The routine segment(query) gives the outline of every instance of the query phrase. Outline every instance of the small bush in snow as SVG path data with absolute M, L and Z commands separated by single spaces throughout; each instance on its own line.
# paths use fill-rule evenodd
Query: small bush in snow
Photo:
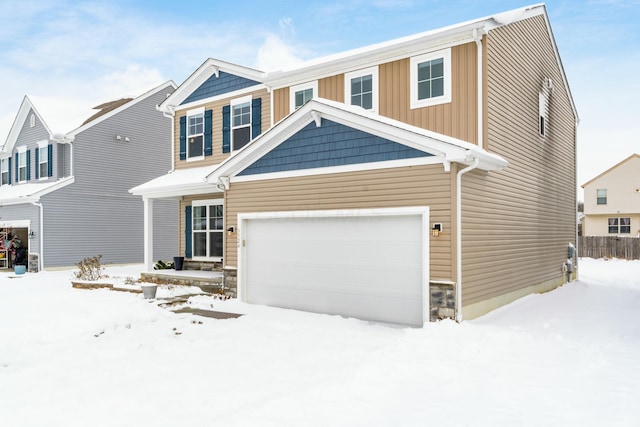
M 96 255 L 98 256 L 84 258 L 84 259 L 75 265 L 80 269 L 74 272 L 75 277 L 80 280 L 94 281 L 99 279 L 103 277 L 104 268 L 101 264 L 102 255 Z

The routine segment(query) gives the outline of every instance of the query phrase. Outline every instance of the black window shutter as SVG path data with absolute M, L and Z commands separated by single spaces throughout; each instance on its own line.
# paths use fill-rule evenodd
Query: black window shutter
M 185 258 L 192 258 L 192 206 L 186 206 L 185 209 Z
M 12 159 L 10 156 L 8 159 L 8 183 L 11 184 L 12 182 L 12 167 L 11 169 L 12 163 Z
M 186 160 L 187 155 L 186 138 L 186 116 L 181 116 L 179 122 L 180 124 L 179 147 L 180 153 L 179 151 L 180 160 Z
M 15 153 L 15 181 L 16 183 L 19 182 L 19 153 Z
M 34 150 L 35 158 L 35 179 L 39 179 L 40 178 L 39 173 L 39 148 L 35 148 Z
M 53 145 L 49 143 L 48 148 L 48 165 L 47 163 L 48 169 L 48 177 L 52 177 L 53 175 Z
M 26 153 L 26 178 L 28 182 L 31 178 L 31 167 L 30 150 L 27 150 Z
M 205 156 L 212 156 L 212 110 L 205 110 L 204 119 L 204 152 Z
M 252 113 L 251 122 L 251 134 L 253 139 L 260 135 L 261 131 L 261 98 L 255 98 L 252 100 L 251 109 Z
M 230 104 L 222 107 L 222 153 L 229 153 L 231 150 L 231 113 Z

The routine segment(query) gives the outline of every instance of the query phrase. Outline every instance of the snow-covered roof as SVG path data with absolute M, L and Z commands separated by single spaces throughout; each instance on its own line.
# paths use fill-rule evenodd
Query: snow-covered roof
M 72 184 L 74 181 L 74 177 L 70 177 L 51 182 L 33 182 L 17 185 L 6 185 L 0 186 L 0 205 L 7 205 L 29 203 L 38 201 L 40 197 L 65 186 Z
M 131 194 L 154 198 L 163 198 L 178 197 L 187 194 L 202 194 L 216 192 L 216 187 L 207 182 L 207 177 L 216 169 L 217 165 L 212 166 L 208 166 L 174 170 L 164 175 L 146 182 L 129 190 Z

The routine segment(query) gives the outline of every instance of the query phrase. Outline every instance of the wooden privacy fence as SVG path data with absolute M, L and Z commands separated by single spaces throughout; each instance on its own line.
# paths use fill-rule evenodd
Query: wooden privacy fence
M 601 258 L 617 258 L 631 260 L 635 260 L 640 259 L 640 238 L 632 237 L 604 236 L 580 236 L 578 244 L 578 253 L 580 257 Z

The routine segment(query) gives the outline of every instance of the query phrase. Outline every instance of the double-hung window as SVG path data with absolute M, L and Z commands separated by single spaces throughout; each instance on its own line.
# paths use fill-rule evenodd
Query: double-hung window
M 347 73 L 345 75 L 345 103 L 351 105 L 355 105 L 374 112 L 378 111 L 378 66 Z
M 29 151 L 26 150 L 26 147 L 22 147 L 18 150 L 17 157 L 18 160 L 17 163 L 18 175 L 17 173 L 18 182 L 24 182 L 28 180 L 28 159 Z
M 597 189 L 597 205 L 606 205 L 607 203 L 607 190 L 605 189 Z
M 305 104 L 310 100 L 317 96 L 318 88 L 318 83 L 319 82 L 315 81 L 290 87 L 290 113 L 296 110 Z
M 243 147 L 251 141 L 251 96 L 237 99 L 231 102 L 231 143 L 234 151 Z
M 192 204 L 192 230 L 193 236 L 192 240 L 193 248 L 193 257 L 208 258 L 221 258 L 223 255 L 223 228 L 224 224 L 223 209 L 223 199 L 215 199 L 209 200 L 194 201 Z
M 48 144 L 47 143 L 43 144 L 39 144 L 37 149 L 38 151 L 38 165 L 36 166 L 38 169 L 38 173 L 37 177 L 41 179 L 46 179 L 49 175 L 49 151 Z
M 451 53 L 450 49 L 446 49 L 410 58 L 410 103 L 411 108 L 418 108 L 450 102 L 451 102 Z
M 11 183 L 10 179 L 11 173 L 10 162 L 10 158 L 4 158 L 0 160 L 0 179 L 1 185 L 7 185 Z
M 186 134 L 187 142 L 187 159 L 190 160 L 202 159 L 204 156 L 204 108 L 198 108 L 200 109 L 190 110 L 187 114 L 187 121 L 186 125 L 187 135 Z
M 628 217 L 624 217 L 620 218 L 608 218 L 608 233 L 613 234 L 630 234 L 631 230 L 631 219 Z

